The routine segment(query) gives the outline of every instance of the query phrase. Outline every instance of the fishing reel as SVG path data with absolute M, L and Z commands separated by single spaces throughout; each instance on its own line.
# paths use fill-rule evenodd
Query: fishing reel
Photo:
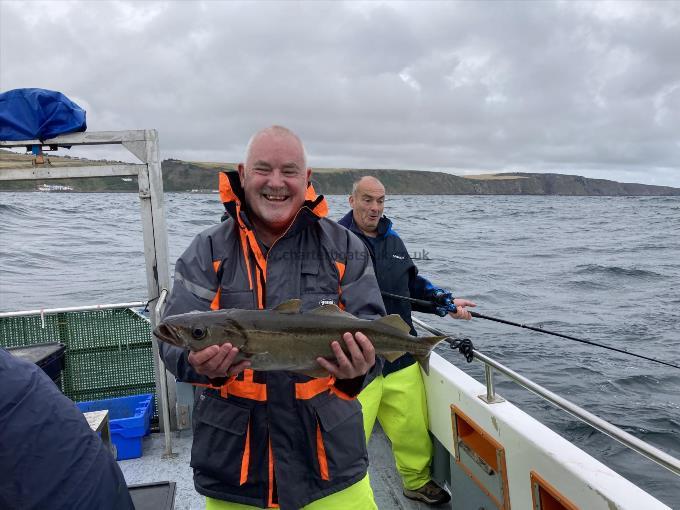
M 451 293 L 441 289 L 435 289 L 430 299 L 434 308 L 435 314 L 441 317 L 445 317 L 450 312 L 456 314 L 457 308 L 453 301 L 453 297 Z

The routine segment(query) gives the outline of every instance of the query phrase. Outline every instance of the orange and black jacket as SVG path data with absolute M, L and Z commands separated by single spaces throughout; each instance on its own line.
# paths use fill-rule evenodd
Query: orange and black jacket
M 336 381 L 332 378 L 314 379 L 304 375 L 285 371 L 262 372 L 247 370 L 222 382 L 210 381 L 198 375 L 188 363 L 186 351 L 161 342 L 161 354 L 167 367 L 181 381 L 209 384 L 197 401 L 194 413 L 194 440 L 191 459 L 197 492 L 210 497 L 265 508 L 297 509 L 358 482 L 366 475 L 368 463 L 360 404 L 354 398 L 361 386 L 361 381 Z M 228 216 L 225 221 L 200 233 L 176 263 L 174 285 L 163 315 L 222 308 L 272 308 L 291 298 L 301 298 L 304 312 L 331 301 L 358 317 L 375 318 L 385 313 L 369 253 L 361 241 L 346 229 L 325 218 L 327 206 L 322 196 L 316 197 L 310 186 L 306 201 L 286 233 L 264 253 L 255 237 L 245 209 L 242 191 L 235 171 L 220 175 L 220 189 Z

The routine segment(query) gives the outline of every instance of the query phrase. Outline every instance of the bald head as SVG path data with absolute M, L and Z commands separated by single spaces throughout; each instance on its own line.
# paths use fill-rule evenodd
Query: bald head
M 301 156 L 302 168 L 306 168 L 306 164 L 307 160 L 306 153 L 302 140 L 291 130 L 283 126 L 275 125 L 263 129 L 255 133 L 250 139 L 247 145 L 244 162 L 247 168 L 252 157 L 253 146 L 263 139 L 269 140 L 270 139 L 276 140 L 290 146 L 296 147 Z
M 364 176 L 354 181 L 352 189 L 352 194 L 356 195 L 358 191 L 365 189 L 374 190 L 382 190 L 382 194 L 385 195 L 385 189 L 383 184 L 376 178 L 372 176 Z
M 353 219 L 356 226 L 367 236 L 374 237 L 377 235 L 377 228 L 384 209 L 385 189 L 382 183 L 376 178 L 372 176 L 365 176 L 354 182 L 351 194 L 349 198 L 349 203 L 353 210 Z

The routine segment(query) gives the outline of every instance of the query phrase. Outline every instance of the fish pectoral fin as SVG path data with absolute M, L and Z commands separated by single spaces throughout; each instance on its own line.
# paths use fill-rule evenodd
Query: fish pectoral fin
M 393 362 L 405 354 L 405 352 L 401 351 L 402 352 L 395 351 L 393 352 L 383 352 L 379 353 L 388 361 Z
M 318 368 L 312 368 L 304 370 L 297 370 L 294 372 L 306 375 L 310 377 L 317 378 L 321 378 L 326 377 L 329 375 L 326 370 L 319 366 Z
M 311 314 L 322 315 L 341 315 L 350 317 L 355 318 L 352 314 L 344 311 L 334 304 L 327 304 L 316 308 L 307 313 Z
M 299 299 L 292 299 L 285 301 L 276 306 L 273 310 L 279 313 L 294 314 L 301 313 L 301 309 L 302 301 Z
M 411 329 L 409 325 L 397 314 L 393 314 L 382 317 L 376 321 L 388 325 L 406 333 L 410 333 Z

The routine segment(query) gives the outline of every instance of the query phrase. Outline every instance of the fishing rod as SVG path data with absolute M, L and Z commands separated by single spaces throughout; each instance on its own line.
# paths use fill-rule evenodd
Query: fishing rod
M 607 349 L 661 364 L 675 368 L 680 369 L 680 366 L 667 362 L 628 351 L 587 340 L 547 330 L 542 328 L 530 326 L 489 316 L 476 312 L 468 310 L 472 317 L 479 318 L 530 330 L 563 338 Z M 386 292 L 380 292 L 385 297 L 407 301 L 420 306 L 443 311 L 456 313 L 456 306 L 451 302 L 441 305 L 435 302 L 398 295 Z

